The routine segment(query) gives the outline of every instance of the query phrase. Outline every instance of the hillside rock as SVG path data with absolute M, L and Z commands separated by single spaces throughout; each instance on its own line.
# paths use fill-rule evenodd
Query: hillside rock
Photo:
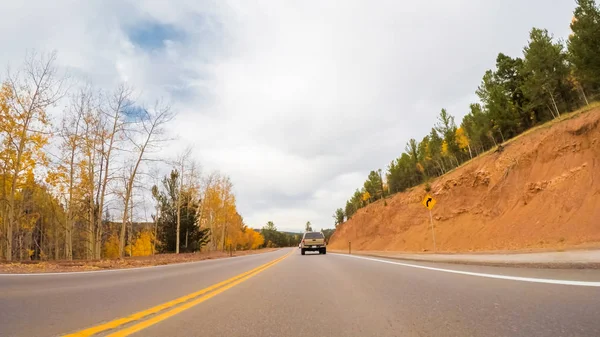
M 439 252 L 459 252 L 546 248 L 558 249 L 586 245 L 600 245 L 600 135 L 600 109 L 595 109 L 560 122 L 543 126 L 505 144 L 502 152 L 490 152 L 431 182 L 431 194 L 437 201 L 433 214 L 437 247 Z M 387 198 L 387 207 L 381 200 L 360 210 L 348 221 L 338 226 L 329 246 L 333 249 L 347 249 L 348 241 L 352 242 L 352 250 L 391 250 L 417 252 L 433 250 L 429 213 L 420 203 L 426 193 L 422 185 Z

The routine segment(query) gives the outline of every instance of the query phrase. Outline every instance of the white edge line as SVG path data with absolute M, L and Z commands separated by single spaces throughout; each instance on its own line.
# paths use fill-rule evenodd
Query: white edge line
M 222 260 L 228 260 L 231 258 L 241 258 L 255 256 L 274 252 L 279 251 L 279 249 L 274 251 L 262 253 L 245 255 L 241 256 L 236 256 L 223 258 L 207 259 L 195 261 L 183 262 L 160 265 L 152 266 L 139 267 L 129 268 L 109 269 L 103 270 L 79 271 L 71 272 L 56 272 L 46 273 L 42 272 L 26 273 L 0 273 L 0 278 L 7 276 L 9 277 L 18 276 L 44 276 L 67 275 L 75 275 L 95 273 L 118 272 L 122 272 L 136 270 L 156 268 L 179 266 L 184 265 L 215 261 Z
M 488 278 L 509 280 L 527 282 L 551 284 L 594 287 L 600 287 L 600 282 L 586 281 L 561 280 L 551 279 L 534 278 L 492 274 L 480 273 L 455 270 L 431 267 L 417 265 L 398 262 L 380 259 L 352 255 L 333 253 L 333 255 L 361 259 L 378 262 L 391 264 L 421 269 L 443 272 Z

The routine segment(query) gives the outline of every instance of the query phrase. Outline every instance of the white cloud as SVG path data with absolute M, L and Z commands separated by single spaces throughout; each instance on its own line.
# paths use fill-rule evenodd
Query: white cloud
M 60 64 L 77 77 L 86 78 L 99 87 L 108 88 L 125 79 L 141 91 L 141 99 L 149 101 L 161 96 L 171 100 L 180 113 L 171 130 L 180 137 L 177 143 L 190 143 L 206 171 L 218 169 L 230 175 L 235 185 L 240 210 L 249 224 L 257 227 L 271 219 L 281 228 L 301 230 L 308 219 L 318 228 L 332 226 L 331 214 L 360 186 L 370 170 L 383 167 L 401 153 L 407 140 L 412 137 L 420 139 L 429 131 L 440 109 L 445 106 L 459 120 L 466 111 L 485 69 L 492 67 L 498 52 L 519 55 L 532 26 L 546 27 L 558 37 L 566 36 L 574 4 L 562 2 L 548 6 L 544 0 L 491 2 L 485 1 L 437 1 L 424 2 L 408 1 L 328 1 L 318 2 L 296 1 L 199 1 L 105 1 L 1 2 L 0 9 L 3 13 L 0 64 L 18 64 L 27 48 L 58 51 Z M 167 38 L 160 48 L 149 49 L 131 40 L 128 33 L 147 24 L 165 25 L 181 34 Z

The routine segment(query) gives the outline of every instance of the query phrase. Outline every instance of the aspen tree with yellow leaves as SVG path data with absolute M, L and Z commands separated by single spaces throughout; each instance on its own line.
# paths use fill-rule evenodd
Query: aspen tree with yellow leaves
M 466 149 L 468 149 L 470 158 L 471 160 L 473 157 L 469 140 L 465 133 L 463 128 L 459 127 L 456 131 L 456 140 L 460 149 L 464 151 Z
M 47 113 L 47 109 L 52 106 L 64 95 L 63 78 L 58 74 L 55 65 L 56 53 L 38 54 L 33 52 L 28 54 L 23 67 L 20 71 L 9 73 L 5 82 L 2 87 L 2 105 L 6 107 L 2 124 L 2 145 L 5 162 L 5 183 L 6 195 L 5 246 L 5 259 L 11 261 L 13 256 L 13 231 L 18 225 L 22 215 L 21 210 L 17 208 L 17 193 L 27 181 L 26 176 L 33 176 L 33 170 L 37 164 L 45 165 L 47 161 L 46 154 L 43 149 L 48 142 L 50 134 L 50 124 Z
M 175 116 L 169 106 L 160 102 L 148 109 L 143 102 L 135 102 L 133 89 L 124 82 L 108 93 L 89 84 L 71 83 L 67 93 L 64 77 L 59 75 L 55 53 L 45 54 L 29 53 L 22 68 L 15 72 L 10 70 L 0 83 L 0 258 L 9 261 L 16 259 L 59 260 L 117 258 L 183 251 L 188 252 L 198 251 L 210 242 L 212 250 L 239 249 L 256 249 L 263 246 L 264 239 L 261 234 L 247 227 L 237 209 L 231 181 L 228 177 L 217 173 L 203 177 L 189 147 L 173 162 L 159 153 L 170 137 L 167 126 Z M 173 164 L 173 171 L 158 184 L 147 183 L 148 172 L 159 167 L 156 162 Z M 151 215 L 146 213 L 146 200 L 149 194 L 156 202 Z M 51 125 L 52 120 L 58 121 L 57 125 Z
M 101 159 L 99 177 L 99 184 L 97 198 L 97 209 L 95 219 L 96 223 L 94 241 L 94 257 L 99 259 L 100 255 L 99 247 L 101 243 L 103 231 L 103 215 L 105 211 L 105 202 L 108 185 L 113 177 L 113 173 L 110 169 L 114 153 L 118 144 L 122 141 L 125 123 L 124 118 L 124 114 L 132 105 L 130 98 L 132 94 L 132 89 L 127 85 L 123 83 L 116 89 L 108 99 L 105 106 L 102 107 L 102 112 L 100 122 L 102 124 L 100 144 L 100 153 Z M 126 213 L 127 207 L 124 208 Z
M 60 130 L 59 131 L 61 140 L 60 147 L 61 154 L 59 158 L 59 162 L 55 169 L 49 172 L 46 181 L 52 186 L 56 188 L 56 191 L 63 203 L 66 213 L 64 228 L 64 258 L 68 260 L 73 260 L 73 238 L 74 224 L 78 210 L 83 209 L 80 201 L 83 197 L 82 190 L 75 188 L 80 185 L 81 175 L 80 164 L 83 159 L 83 154 L 81 150 L 85 147 L 82 145 L 83 137 L 82 131 L 84 126 L 85 115 L 92 109 L 92 104 L 93 95 L 89 86 L 82 88 L 75 94 L 71 98 L 71 104 L 68 110 L 63 117 Z
M 165 131 L 164 126 L 172 120 L 175 116 L 170 107 L 159 102 L 157 102 L 152 110 L 143 108 L 134 112 L 137 122 L 136 128 L 125 134 L 133 148 L 133 152 L 136 156 L 126 178 L 124 196 L 124 207 L 120 235 L 120 257 L 124 257 L 125 233 L 127 219 L 133 220 L 128 215 L 129 205 L 133 191 L 135 179 L 141 164 L 145 160 L 148 153 L 159 149 L 161 145 L 167 140 L 164 136 Z
M 81 193 L 83 211 L 81 216 L 86 218 L 85 223 L 84 236 L 85 256 L 89 259 L 101 257 L 102 243 L 101 244 L 102 232 L 102 219 L 99 204 L 99 200 L 100 186 L 102 177 L 101 173 L 103 168 L 104 160 L 101 150 L 104 144 L 103 140 L 104 134 L 101 122 L 101 111 L 96 105 L 90 110 L 85 112 L 82 122 L 81 141 L 81 146 L 82 158 L 78 164 L 80 178 L 76 189 Z M 100 221 L 96 220 L 100 217 Z

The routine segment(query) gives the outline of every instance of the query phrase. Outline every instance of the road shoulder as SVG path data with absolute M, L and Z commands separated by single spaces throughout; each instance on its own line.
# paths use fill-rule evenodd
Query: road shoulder
M 352 255 L 357 255 L 418 262 L 438 262 L 469 265 L 500 266 L 509 267 L 539 268 L 558 269 L 600 269 L 600 250 L 579 250 L 575 251 L 555 252 L 527 253 L 497 254 L 413 254 L 389 251 L 352 251 Z M 347 251 L 334 251 L 333 252 L 343 254 L 348 254 Z
M 158 254 L 153 256 L 137 257 L 111 260 L 107 259 L 103 260 L 84 260 L 62 261 L 28 261 L 0 262 L 0 274 L 36 274 L 59 273 L 84 272 L 128 269 L 145 268 L 165 265 L 169 265 L 196 262 L 200 261 L 261 254 L 278 250 L 278 248 L 266 248 L 262 249 L 245 251 L 238 251 L 233 253 L 216 251 L 217 252 L 205 252 L 177 254 Z

